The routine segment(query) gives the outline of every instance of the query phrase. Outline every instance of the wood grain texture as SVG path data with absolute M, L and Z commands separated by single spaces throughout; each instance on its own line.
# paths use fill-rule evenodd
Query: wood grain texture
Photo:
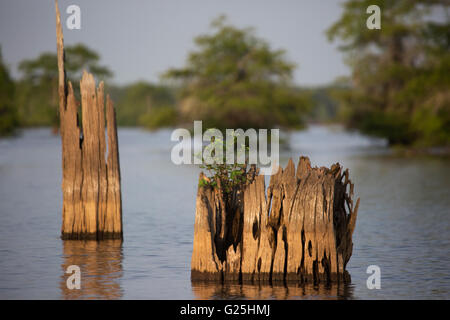
M 66 80 L 66 76 L 64 64 L 64 47 L 62 29 L 57 1 L 55 1 L 56 9 L 56 25 L 58 68 L 59 74 L 59 107 L 62 148 L 62 161 L 63 177 L 62 181 L 63 201 L 62 239 L 122 239 L 122 212 L 119 155 L 115 111 L 112 102 L 108 95 L 105 102 L 103 81 L 97 88 L 93 75 L 85 71 L 80 82 L 81 106 L 75 97 L 72 84 Z
M 284 170 L 280 168 L 277 174 L 272 175 L 266 192 L 264 177 L 253 166 L 248 170 L 246 184 L 238 195 L 231 197 L 237 202 L 234 206 L 229 204 L 226 208 L 238 208 L 237 214 L 223 209 L 221 204 L 226 200 L 216 199 L 224 194 L 219 186 L 215 188 L 202 186 L 198 190 L 196 209 L 194 239 L 194 248 L 191 263 L 191 277 L 193 281 L 202 280 L 273 281 L 293 281 L 303 283 L 320 283 L 347 282 L 351 280 L 345 268 L 352 254 L 352 236 L 355 226 L 359 200 L 353 205 L 353 196 L 354 186 L 349 179 L 348 169 L 343 172 L 340 165 L 336 164 L 329 168 L 312 168 L 308 158 L 301 157 L 296 169 L 291 159 Z M 234 241 L 220 241 L 231 237 L 227 234 L 231 230 L 238 230 L 239 234 L 233 236 Z M 227 225 L 218 231 L 216 222 L 218 217 Z M 234 214 L 233 220 L 222 216 Z M 200 180 L 205 177 L 201 173 Z

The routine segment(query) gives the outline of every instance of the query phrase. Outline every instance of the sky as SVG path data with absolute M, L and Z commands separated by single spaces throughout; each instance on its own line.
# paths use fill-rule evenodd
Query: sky
M 59 0 L 59 6 L 62 18 L 65 46 L 81 42 L 99 53 L 101 57 L 101 64 L 108 66 L 114 73 L 113 82 L 117 84 L 124 84 L 140 80 L 158 82 L 161 74 L 169 68 L 184 66 L 188 53 L 195 48 L 193 40 L 197 35 L 207 33 L 210 29 L 210 21 L 222 14 L 226 15 L 230 23 L 238 27 L 254 27 L 257 36 L 267 40 L 273 49 L 285 49 L 287 58 L 298 66 L 292 76 L 295 84 L 306 86 L 326 85 L 338 77 L 349 74 L 349 68 L 344 64 L 342 53 L 337 50 L 338 43 L 329 43 L 324 31 L 340 17 L 342 0 L 164 0 L 130 0 L 126 1 L 112 0 Z M 24 59 L 31 59 L 46 51 L 56 52 L 55 9 L 53 0 L 0 0 L 0 43 L 4 60 L 14 78 L 19 77 L 18 63 Z M 68 30 L 64 22 L 70 15 L 65 11 L 69 5 L 78 5 L 81 10 L 81 30 Z

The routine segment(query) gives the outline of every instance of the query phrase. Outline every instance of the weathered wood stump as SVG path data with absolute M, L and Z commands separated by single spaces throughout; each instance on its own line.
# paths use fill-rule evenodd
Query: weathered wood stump
M 80 82 L 81 102 L 81 124 L 79 120 L 79 104 L 76 100 L 72 85 L 66 78 L 64 63 L 64 51 L 63 36 L 58 5 L 55 0 L 56 9 L 58 66 L 59 74 L 59 98 L 60 130 L 62 142 L 62 160 L 63 178 L 62 182 L 63 202 L 62 239 L 122 239 L 122 212 L 119 155 L 115 111 L 111 99 L 106 96 L 106 113 L 105 110 L 104 85 L 102 81 L 97 89 L 93 75 L 85 71 Z M 105 118 L 106 122 L 106 139 L 105 132 Z
M 352 254 L 352 235 L 355 225 L 359 201 L 354 205 L 352 198 L 354 186 L 349 179 L 348 169 L 343 172 L 340 165 L 336 164 L 329 168 L 312 168 L 308 158 L 301 157 L 296 171 L 291 159 L 284 171 L 280 168 L 276 174 L 272 176 L 266 193 L 264 177 L 252 166 L 247 173 L 247 183 L 243 188 L 224 198 L 224 193 L 220 187 L 199 186 L 197 194 L 193 250 L 191 264 L 191 280 L 276 281 L 293 281 L 315 283 L 350 282 L 350 277 L 345 268 Z M 200 179 L 205 178 L 201 172 Z M 231 198 L 233 203 L 229 204 Z

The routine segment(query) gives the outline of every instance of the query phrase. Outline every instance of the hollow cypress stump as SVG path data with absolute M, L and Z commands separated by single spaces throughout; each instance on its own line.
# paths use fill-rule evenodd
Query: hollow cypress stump
M 64 51 L 63 36 L 58 5 L 55 0 L 56 10 L 57 51 L 59 78 L 58 88 L 59 98 L 60 130 L 62 142 L 62 165 L 63 177 L 62 182 L 63 200 L 62 239 L 122 239 L 122 211 L 119 154 L 115 111 L 111 99 L 107 95 L 105 107 L 104 86 L 102 81 L 97 88 L 93 75 L 85 71 L 80 82 L 81 104 L 81 122 L 79 104 L 75 97 L 71 82 L 66 80 L 66 75 L 64 65 Z
M 329 168 L 312 168 L 308 158 L 301 157 L 296 170 L 291 159 L 284 170 L 280 168 L 276 174 L 272 175 L 266 192 L 264 177 L 252 166 L 247 173 L 247 184 L 230 197 L 235 201 L 232 205 L 223 205 L 231 198 L 219 187 L 199 186 L 197 195 L 194 234 L 194 243 L 191 264 L 191 280 L 284 281 L 291 281 L 315 283 L 350 282 L 350 277 L 345 268 L 352 254 L 352 235 L 355 225 L 359 201 L 352 202 L 354 186 L 349 179 L 348 169 L 343 172 L 340 165 L 336 164 Z M 202 172 L 199 179 L 205 179 Z

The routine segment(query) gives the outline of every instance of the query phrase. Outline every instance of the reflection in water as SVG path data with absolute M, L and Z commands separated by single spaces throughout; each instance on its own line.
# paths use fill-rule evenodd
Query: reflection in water
M 191 282 L 194 295 L 198 299 L 275 299 L 279 300 L 284 299 L 328 299 L 332 300 L 339 299 L 353 299 L 353 288 L 351 285 L 335 284 L 328 286 L 323 285 L 317 286 L 310 284 L 301 285 L 292 283 L 292 284 L 275 283 L 271 284 L 267 283 L 263 284 L 246 284 L 230 283 L 206 282 Z
M 67 240 L 63 242 L 63 262 L 62 266 L 63 271 L 60 283 L 62 298 L 67 299 L 118 299 L 122 297 L 123 291 L 119 282 L 122 275 L 122 240 L 88 241 L 73 241 Z M 76 265 L 80 267 L 81 271 L 81 289 L 68 289 L 66 283 L 70 274 L 65 273 L 69 265 Z
M 52 135 L 48 128 L 24 130 L 22 135 L 0 140 L 0 298 L 9 299 L 108 298 L 141 299 L 176 299 L 209 298 L 266 297 L 353 299 L 450 299 L 450 293 L 450 163 L 449 158 L 415 156 L 406 158 L 393 155 L 391 151 L 379 143 L 361 135 L 330 127 L 313 126 L 304 131 L 291 133 L 291 150 L 280 151 L 280 162 L 284 167 L 291 156 L 296 162 L 299 155 L 309 156 L 313 165 L 328 166 L 337 161 L 350 170 L 350 175 L 355 185 L 355 195 L 362 198 L 353 239 L 353 254 L 347 266 L 352 278 L 351 287 L 338 289 L 285 287 L 200 284 L 192 286 L 189 278 L 194 222 L 196 187 L 199 169 L 193 166 L 176 166 L 169 159 L 174 143 L 170 143 L 171 129 L 150 132 L 138 129 L 119 129 L 120 152 L 124 216 L 126 216 L 125 241 L 121 244 L 71 242 L 59 240 L 62 213 L 60 138 Z M 65 284 L 68 274 L 64 273 L 66 266 L 79 263 L 82 273 L 81 290 L 68 290 Z M 369 265 L 379 265 L 382 275 L 382 290 L 369 290 L 366 285 L 368 275 L 366 271 Z

